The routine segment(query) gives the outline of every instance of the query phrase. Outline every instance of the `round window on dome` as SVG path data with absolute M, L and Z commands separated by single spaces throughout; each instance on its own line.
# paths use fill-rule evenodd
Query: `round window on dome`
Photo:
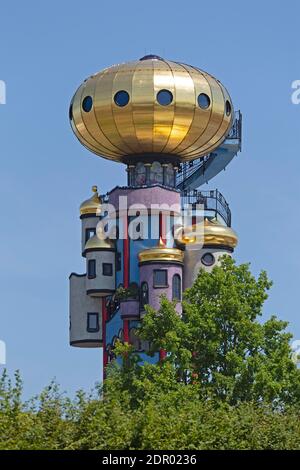
M 227 99 L 225 107 L 226 111 L 226 115 L 229 116 L 231 113 L 231 108 L 232 110 L 231 105 L 230 103 Z
M 201 260 L 202 264 L 206 266 L 212 266 L 215 262 L 215 258 L 213 254 L 211 253 L 206 253 L 202 256 Z
M 114 101 L 117 106 L 122 107 L 126 106 L 128 104 L 129 100 L 129 93 L 124 90 L 120 90 L 122 91 L 118 91 L 114 96 Z
M 91 96 L 87 96 L 83 99 L 82 104 L 82 109 L 86 112 L 90 112 L 92 108 L 93 104 L 93 100 Z
M 209 108 L 211 101 L 208 95 L 204 93 L 202 93 L 198 95 L 198 104 L 200 108 L 205 109 Z
M 173 99 L 173 94 L 168 90 L 167 90 L 163 89 L 165 90 L 160 90 L 157 94 L 157 100 L 160 105 L 165 106 L 166 106 L 172 103 Z

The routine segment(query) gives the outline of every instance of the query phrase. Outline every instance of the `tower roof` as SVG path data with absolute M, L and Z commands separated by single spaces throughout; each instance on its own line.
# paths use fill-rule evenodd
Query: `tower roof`
M 178 262 L 182 263 L 183 261 L 184 255 L 183 251 L 177 248 L 173 248 L 167 247 L 161 238 L 160 238 L 157 246 L 145 249 L 138 254 L 139 262 Z
M 238 243 L 238 239 L 237 235 L 233 229 L 222 224 L 216 219 L 211 219 L 205 218 L 203 222 L 195 224 L 183 229 L 178 229 L 175 234 L 175 239 L 179 245 L 195 245 L 200 244 L 204 245 L 227 246 L 230 248 L 235 248 Z
M 98 186 L 93 186 L 92 189 L 93 193 L 92 197 L 84 201 L 80 206 L 80 214 L 82 215 L 89 214 L 93 214 L 100 215 L 101 209 L 101 200 L 98 194 L 97 187 Z
M 97 233 L 86 242 L 84 252 L 90 251 L 109 250 L 109 251 L 114 250 L 114 242 L 108 238 L 106 238 L 99 233 L 99 229 L 97 226 Z
M 188 161 L 209 153 L 219 146 L 226 137 L 232 125 L 234 112 L 231 98 L 223 85 L 211 75 L 193 66 L 164 59 L 154 55 L 147 55 L 136 61 L 111 66 L 89 77 L 77 90 L 71 102 L 69 115 L 72 128 L 79 141 L 93 153 L 115 161 L 124 162 L 138 160 L 141 155 L 157 155 L 162 159 L 167 155 L 178 161 Z

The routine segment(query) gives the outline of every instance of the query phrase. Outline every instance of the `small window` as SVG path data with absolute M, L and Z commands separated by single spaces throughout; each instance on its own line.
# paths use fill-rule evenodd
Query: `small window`
M 176 300 L 180 301 L 181 299 L 181 278 L 179 274 L 175 274 L 173 277 L 172 282 L 172 300 Z
M 165 106 L 170 105 L 173 100 L 173 94 L 168 90 L 163 89 L 165 90 L 160 90 L 157 94 L 157 100 L 160 105 Z
M 215 262 L 215 258 L 212 253 L 206 253 L 202 256 L 201 260 L 202 264 L 206 266 L 212 266 Z
M 127 91 L 121 90 L 122 91 L 118 91 L 114 96 L 114 101 L 117 106 L 122 107 L 126 106 L 128 104 L 129 100 L 129 95 Z
M 149 304 L 149 298 L 148 283 L 146 282 L 142 282 L 141 287 L 141 310 L 144 310 L 145 305 L 148 304 Z
M 228 117 L 231 113 L 231 105 L 229 101 L 227 99 L 226 103 L 226 107 L 225 105 L 226 110 L 226 114 Z
M 102 266 L 102 272 L 103 276 L 112 276 L 113 274 L 113 265 L 110 263 L 103 263 Z
M 87 331 L 90 332 L 98 332 L 99 330 L 99 317 L 98 313 L 91 312 L 93 313 L 87 313 Z
M 71 104 L 69 108 L 69 119 L 72 120 L 73 118 L 73 104 Z
M 82 104 L 82 109 L 86 112 L 90 112 L 92 108 L 93 102 L 92 98 L 91 96 L 87 96 L 83 99 Z
M 96 277 L 96 261 L 95 259 L 91 259 L 89 260 L 88 261 L 88 279 L 92 279 Z
M 122 267 L 122 256 L 120 252 L 117 252 L 116 257 L 116 269 L 117 271 L 121 271 Z
M 198 104 L 200 108 L 205 109 L 209 108 L 210 104 L 210 99 L 208 95 L 203 93 L 200 93 L 198 97 Z
M 92 228 L 88 228 L 87 230 L 86 228 L 85 235 L 85 242 L 86 242 L 92 237 L 96 235 L 96 229 Z
M 167 278 L 167 270 L 163 270 L 159 269 L 158 270 L 154 270 L 154 287 L 168 287 Z

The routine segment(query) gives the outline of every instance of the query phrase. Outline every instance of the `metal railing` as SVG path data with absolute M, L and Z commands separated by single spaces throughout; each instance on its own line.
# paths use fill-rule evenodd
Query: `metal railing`
M 231 225 L 231 211 L 227 202 L 221 192 L 217 190 L 203 191 L 194 190 L 190 191 L 184 190 L 181 194 L 181 198 L 182 208 L 188 205 L 195 209 L 197 204 L 202 204 L 204 211 L 205 215 L 208 215 L 207 212 L 213 213 L 215 217 L 220 216 L 228 227 L 232 226 Z
M 211 157 L 216 155 L 215 153 L 211 153 L 194 160 L 187 162 L 181 163 L 176 177 L 176 187 L 180 186 L 180 185 L 194 174 L 201 166 L 205 171 L 205 164 Z M 242 121 L 242 115 L 240 111 L 235 111 L 235 118 L 232 126 L 226 138 L 228 140 L 239 140 L 239 150 L 241 150 Z

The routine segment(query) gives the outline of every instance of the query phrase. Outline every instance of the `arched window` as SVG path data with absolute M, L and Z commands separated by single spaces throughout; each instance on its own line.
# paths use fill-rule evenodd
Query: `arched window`
M 147 282 L 142 282 L 141 287 L 141 310 L 144 310 L 145 305 L 149 303 L 149 299 L 148 284 Z
M 179 274 L 175 274 L 173 277 L 172 282 L 172 300 L 176 300 L 180 301 L 181 299 L 181 278 Z

